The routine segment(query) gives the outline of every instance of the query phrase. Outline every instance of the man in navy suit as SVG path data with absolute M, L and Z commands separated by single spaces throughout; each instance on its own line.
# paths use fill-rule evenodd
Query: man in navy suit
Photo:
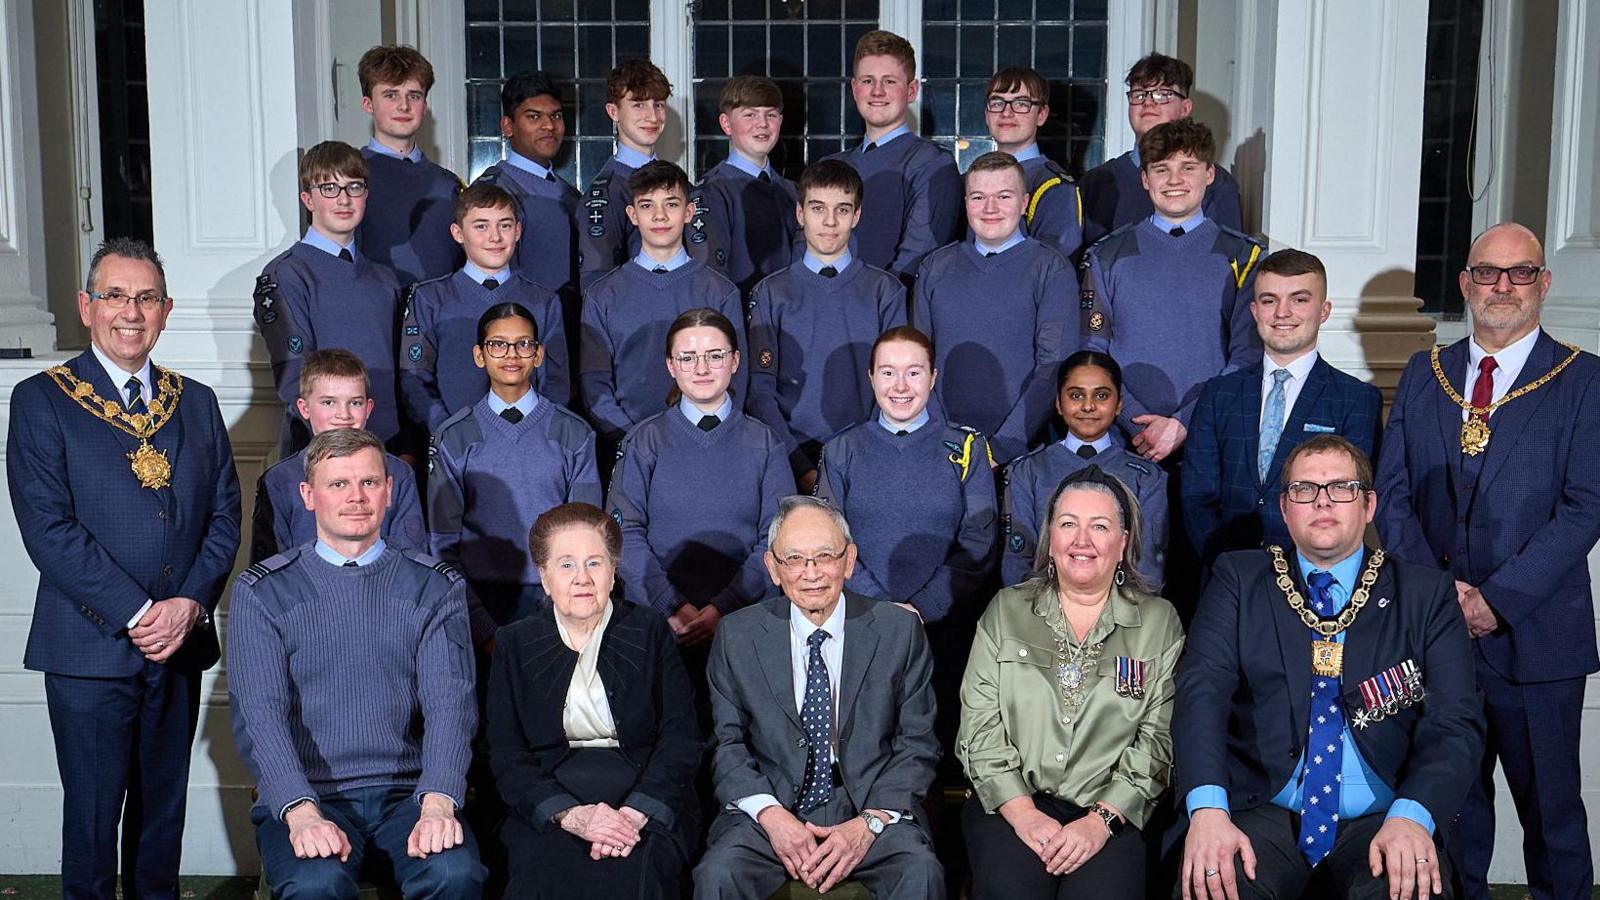
M 79 315 L 91 334 L 92 348 L 66 363 L 20 382 L 13 393 L 7 448 L 9 492 L 26 549 L 40 576 L 24 665 L 45 674 L 46 696 L 63 788 L 62 870 L 64 897 L 111 898 L 117 885 L 119 818 L 128 822 L 120 841 L 124 898 L 176 897 L 191 745 L 197 723 L 200 673 L 218 660 L 218 643 L 210 622 L 240 544 L 240 491 L 224 422 L 212 390 L 149 362 L 171 308 L 161 263 L 152 248 L 141 240 L 115 239 L 103 244 L 91 260 L 86 291 L 78 293 Z
M 1185 900 L 1299 896 L 1314 875 L 1345 897 L 1425 898 L 1449 887 L 1435 831 L 1455 816 L 1482 750 L 1484 728 L 1468 636 L 1447 575 L 1363 548 L 1363 535 L 1377 508 L 1368 457 L 1341 436 L 1320 434 L 1295 448 L 1286 460 L 1279 502 L 1292 545 L 1223 554 L 1199 605 L 1176 676 L 1178 696 L 1173 725 L 1176 788 L 1191 819 L 1184 847 L 1182 884 Z
M 1458 282 L 1472 315 L 1472 337 L 1411 359 L 1397 388 L 1379 469 L 1379 535 L 1396 556 L 1449 571 L 1474 642 L 1478 683 L 1485 699 L 1489 733 L 1487 750 L 1451 846 L 1468 900 L 1487 900 L 1487 872 L 1494 844 L 1493 773 L 1496 760 L 1502 764 L 1520 820 L 1529 889 L 1535 900 L 1588 897 L 1595 881 L 1578 765 L 1585 676 L 1600 669 L 1587 556 L 1600 535 L 1600 359 L 1559 343 L 1540 328 L 1541 304 L 1552 280 L 1539 241 L 1527 228 L 1508 222 L 1489 229 L 1474 242 Z
M 1287 543 L 1289 539 L 1278 500 L 1282 464 L 1296 445 L 1318 434 L 1339 434 L 1373 458 L 1383 403 L 1378 389 L 1332 367 L 1318 353 L 1318 332 L 1331 312 L 1324 264 L 1313 254 L 1287 248 L 1270 254 L 1258 267 L 1255 293 L 1250 308 L 1265 349 L 1264 362 L 1210 379 L 1202 388 L 1191 421 L 1182 468 L 1182 511 L 1189 535 L 1208 568 L 1221 552 Z

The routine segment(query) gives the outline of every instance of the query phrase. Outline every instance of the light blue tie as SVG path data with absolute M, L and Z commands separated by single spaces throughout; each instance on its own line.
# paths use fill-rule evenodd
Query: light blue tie
M 1265 411 L 1261 422 L 1258 448 L 1258 479 L 1264 484 L 1283 431 L 1285 414 L 1285 383 L 1292 376 L 1288 370 L 1279 368 L 1272 373 L 1274 383 L 1268 394 Z

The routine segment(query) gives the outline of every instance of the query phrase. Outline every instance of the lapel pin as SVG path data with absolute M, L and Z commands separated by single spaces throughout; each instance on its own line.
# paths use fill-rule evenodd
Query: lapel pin
M 1385 608 L 1390 604 L 1390 598 L 1386 597 L 1381 597 L 1377 602 L 1377 604 L 1380 609 Z

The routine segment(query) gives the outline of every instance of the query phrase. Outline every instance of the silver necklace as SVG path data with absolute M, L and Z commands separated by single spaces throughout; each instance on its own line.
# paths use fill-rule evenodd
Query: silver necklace
M 1099 657 L 1103 649 L 1103 642 L 1089 643 L 1072 641 L 1065 628 L 1051 621 L 1050 626 L 1056 638 L 1056 659 L 1055 672 L 1063 703 L 1070 709 L 1076 709 L 1084 703 L 1091 679 L 1096 673 Z

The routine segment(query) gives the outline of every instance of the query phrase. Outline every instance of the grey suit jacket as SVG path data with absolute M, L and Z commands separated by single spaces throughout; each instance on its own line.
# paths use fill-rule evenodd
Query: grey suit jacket
M 836 728 L 837 757 L 844 790 L 855 810 L 880 809 L 905 813 L 920 809 L 941 751 L 933 730 L 936 701 L 930 681 L 932 660 L 921 622 L 906 610 L 846 591 L 845 631 Z M 804 776 L 807 753 L 793 686 L 789 635 L 791 603 L 782 595 L 734 612 L 719 622 L 708 669 L 713 717 L 713 772 L 717 801 L 724 805 L 765 792 L 792 809 Z

